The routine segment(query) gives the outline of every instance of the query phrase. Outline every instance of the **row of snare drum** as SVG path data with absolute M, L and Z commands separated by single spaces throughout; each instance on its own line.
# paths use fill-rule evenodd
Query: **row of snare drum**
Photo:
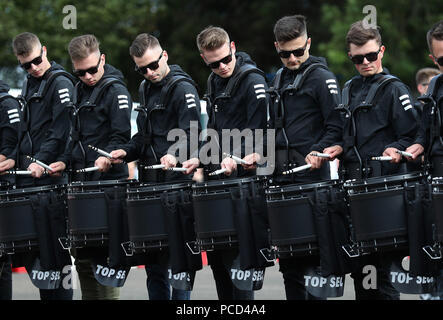
M 110 202 L 123 203 L 124 216 L 127 222 L 128 241 L 121 245 L 127 254 L 141 253 L 168 248 L 172 238 L 170 234 L 171 226 L 167 214 L 178 217 L 179 222 L 188 219 L 194 229 L 194 237 L 183 237 L 186 247 L 194 253 L 236 247 L 243 244 L 239 240 L 239 230 L 249 229 L 241 223 L 252 224 L 252 233 L 257 232 L 255 218 L 258 208 L 249 200 L 262 197 L 266 223 L 260 227 L 268 233 L 268 245 L 256 248 L 267 252 L 269 258 L 318 254 L 321 247 L 333 245 L 331 250 L 339 250 L 351 257 L 374 252 L 386 251 L 410 247 L 411 233 L 416 233 L 416 228 L 433 231 L 421 245 L 431 259 L 441 258 L 440 246 L 443 240 L 443 178 L 431 178 L 421 172 L 405 174 L 349 181 L 332 180 L 306 184 L 270 185 L 267 179 L 259 177 L 218 180 L 201 183 L 187 181 L 156 184 L 143 184 L 133 180 L 115 181 L 75 182 L 62 186 L 50 186 L 16 189 L 3 182 L 0 187 L 0 255 L 38 250 L 37 230 L 35 226 L 32 199 L 48 192 L 54 192 L 66 199 L 67 236 L 60 241 L 66 248 L 106 247 L 109 242 L 109 218 Z M 246 208 L 243 214 L 252 219 L 240 220 L 237 216 L 241 207 Z M 421 217 L 411 218 L 415 214 Z

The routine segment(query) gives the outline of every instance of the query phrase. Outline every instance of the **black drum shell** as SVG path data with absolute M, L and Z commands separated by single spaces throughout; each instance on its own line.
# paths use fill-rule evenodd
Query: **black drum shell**
M 228 179 L 209 181 L 201 183 L 197 183 L 192 186 L 192 194 L 195 224 L 195 228 L 197 239 L 204 242 L 208 239 L 213 239 L 229 237 L 237 235 L 233 214 L 234 211 L 232 189 L 236 188 L 238 192 L 247 192 L 248 184 L 253 183 L 261 183 L 261 179 L 257 177 L 245 177 L 247 178 Z
M 128 189 L 126 202 L 128 223 L 129 237 L 130 241 L 134 242 L 153 241 L 166 241 L 168 238 L 168 233 L 164 211 L 161 196 L 165 194 L 172 195 L 172 193 L 181 191 L 190 192 L 192 181 L 186 182 L 176 182 L 156 184 L 152 185 L 146 184 L 142 184 L 136 187 Z
M 317 242 L 317 236 L 314 213 L 311 203 L 312 199 L 312 194 L 317 189 L 334 187 L 339 185 L 339 182 L 335 180 L 306 184 L 291 184 L 279 186 L 271 186 L 266 190 L 267 206 L 268 216 L 271 234 L 271 244 L 278 246 L 308 244 Z
M 355 231 L 355 241 L 371 241 L 384 238 L 399 237 L 397 236 L 407 237 L 408 230 L 407 213 L 405 197 L 405 186 L 413 184 L 425 180 L 423 173 L 412 173 L 406 174 L 369 178 L 365 180 L 354 180 L 345 182 L 344 187 L 347 192 L 352 223 Z
M 102 234 L 108 232 L 108 209 L 105 196 L 105 190 L 108 191 L 115 187 L 125 187 L 133 182 L 130 180 L 105 180 L 103 181 L 73 182 L 67 186 L 67 200 L 68 210 L 69 232 L 72 235 Z
M 0 241 L 7 250 L 12 242 L 32 242 L 36 244 L 38 243 L 38 235 L 35 223 L 32 203 L 30 197 L 36 195 L 54 190 L 59 193 L 63 193 L 65 189 L 61 186 L 44 186 L 40 187 L 34 187 L 19 189 L 14 189 L 3 192 L 0 192 Z

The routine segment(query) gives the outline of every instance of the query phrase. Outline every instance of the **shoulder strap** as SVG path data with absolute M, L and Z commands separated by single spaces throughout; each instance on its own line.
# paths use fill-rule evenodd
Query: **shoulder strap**
M 163 86 L 160 94 L 160 98 L 159 103 L 157 106 L 159 108 L 166 108 L 168 101 L 169 103 L 168 99 L 170 99 L 172 95 L 171 94 L 177 85 L 179 83 L 184 81 L 196 86 L 195 82 L 191 79 L 185 76 L 181 75 L 175 75 L 170 78 L 167 83 Z
M 248 75 L 252 73 L 256 73 L 265 77 L 265 76 L 264 72 L 253 65 L 249 64 L 243 64 L 239 69 L 237 73 L 232 77 L 229 80 L 224 93 L 226 97 L 231 97 L 235 92 L 244 78 Z
M 341 102 L 342 100 L 340 107 L 346 107 L 349 105 L 350 97 L 350 93 L 353 80 L 357 77 L 354 77 L 347 81 L 344 86 L 341 95 Z
M 146 108 L 146 94 L 147 90 L 150 85 L 150 81 L 149 83 L 146 79 L 140 83 L 138 93 L 139 91 L 140 107 L 144 108 L 145 106 Z
M 71 80 L 74 85 L 76 81 L 76 80 L 72 75 L 67 72 L 63 70 L 54 70 L 50 72 L 49 72 L 41 82 L 41 83 L 38 90 L 31 98 L 36 99 L 40 99 L 44 97 L 53 81 L 58 77 L 60 76 L 64 76 Z M 25 89 L 25 93 L 26 95 L 27 88 Z
M 276 90 L 280 90 L 281 88 L 281 80 L 282 76 L 283 68 L 280 68 L 276 73 L 276 74 L 273 81 L 272 88 L 270 88 L 270 91 Z
M 125 83 L 120 79 L 115 77 L 105 77 L 107 78 L 103 78 L 99 85 L 95 87 L 91 95 L 86 103 L 87 104 L 92 105 L 96 105 L 97 101 L 101 98 L 104 92 L 107 88 L 113 84 L 117 83 L 121 84 L 125 87 Z
M 383 88 L 390 83 L 398 81 L 402 81 L 398 78 L 392 75 L 385 75 L 382 77 L 377 81 L 373 84 L 372 84 L 366 97 L 365 101 L 363 101 L 362 105 L 371 106 L 374 102 L 377 99 L 378 95 Z
M 326 66 L 324 64 L 318 63 L 314 63 L 310 65 L 301 73 L 298 73 L 293 83 L 287 86 L 284 90 L 299 90 L 302 86 L 307 77 L 310 73 L 316 69 L 321 68 L 327 70 L 328 70 Z
M 13 96 L 6 92 L 0 92 L 0 103 L 8 98 L 11 98 L 16 99 Z

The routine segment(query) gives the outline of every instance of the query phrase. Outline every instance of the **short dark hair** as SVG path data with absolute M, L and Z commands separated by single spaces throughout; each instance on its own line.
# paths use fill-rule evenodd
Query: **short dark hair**
M 443 20 L 441 20 L 432 26 L 432 27 L 427 33 L 427 41 L 430 53 L 433 54 L 432 49 L 432 41 L 433 39 L 441 41 L 442 39 L 443 41 Z
M 129 52 L 132 57 L 138 57 L 138 58 L 142 57 L 145 53 L 147 49 L 151 49 L 153 48 L 160 47 L 160 44 L 157 38 L 151 35 L 146 33 L 142 33 L 141 35 L 140 33 L 132 43 L 129 49 Z
M 438 75 L 441 73 L 439 69 L 433 68 L 421 68 L 416 74 L 416 85 L 421 84 L 425 82 L 431 77 L 433 77 Z
M 379 31 L 379 27 L 371 28 L 365 27 L 362 21 L 358 21 L 353 23 L 350 28 L 346 36 L 346 42 L 348 51 L 351 43 L 357 46 L 362 46 L 371 40 L 375 40 L 381 47 L 382 43 L 381 35 Z
M 13 51 L 16 56 L 25 56 L 25 57 L 32 53 L 32 52 L 36 45 L 41 45 L 39 38 L 34 34 L 29 32 L 25 32 L 16 36 L 13 40 Z
M 68 49 L 71 59 L 71 60 L 76 61 L 82 60 L 86 58 L 91 54 L 95 52 L 99 52 L 99 48 L 100 44 L 96 37 L 94 35 L 88 34 L 89 35 L 84 35 L 76 37 L 71 40 L 69 44 Z
M 302 15 L 295 15 L 291 16 L 286 16 L 278 20 L 274 26 L 274 34 L 276 42 L 287 42 L 300 37 L 301 36 L 306 35 L 307 31 L 306 24 L 306 17 Z

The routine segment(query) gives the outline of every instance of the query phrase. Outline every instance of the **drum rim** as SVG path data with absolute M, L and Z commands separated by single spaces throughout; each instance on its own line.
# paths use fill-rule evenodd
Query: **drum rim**
M 190 180 L 188 181 L 174 181 L 154 184 L 150 184 L 140 183 L 139 185 L 132 187 L 128 187 L 127 192 L 129 194 L 137 193 L 142 192 L 158 192 L 163 191 L 174 190 L 183 188 L 187 188 L 186 187 L 190 189 L 194 181 Z
M 272 185 L 267 187 L 265 192 L 268 193 L 288 192 L 295 191 L 302 191 L 311 190 L 317 188 L 324 187 L 337 186 L 341 186 L 343 182 L 340 180 L 336 179 L 332 179 L 330 180 L 324 180 L 315 182 L 280 185 Z
M 407 180 L 411 180 L 421 178 L 426 178 L 426 175 L 422 172 L 412 172 L 410 173 L 398 174 L 367 178 L 368 179 L 358 179 L 346 180 L 343 184 L 343 186 L 348 188 L 353 187 L 368 186 L 383 183 L 395 182 L 399 182 Z
M 192 185 L 192 189 L 203 189 L 209 187 L 218 187 L 225 186 L 223 187 L 229 186 L 227 187 L 238 186 L 240 181 L 240 184 L 243 184 L 253 182 L 260 182 L 265 180 L 260 176 L 256 175 L 257 176 L 247 177 L 236 178 L 230 179 L 226 179 L 212 180 L 201 182 L 196 182 Z
M 3 196 L 10 195 L 14 195 L 19 194 L 17 195 L 26 194 L 32 194 L 41 192 L 45 191 L 46 192 L 55 190 L 62 191 L 65 189 L 65 185 L 47 185 L 45 186 L 34 187 L 22 188 L 10 189 L 8 190 L 0 191 L 0 197 Z
M 76 187 L 97 186 L 105 186 L 120 185 L 124 185 L 128 184 L 135 183 L 138 181 L 133 179 L 131 180 L 125 180 L 121 179 L 119 180 L 105 180 L 85 181 L 74 181 L 66 185 L 67 188 Z

